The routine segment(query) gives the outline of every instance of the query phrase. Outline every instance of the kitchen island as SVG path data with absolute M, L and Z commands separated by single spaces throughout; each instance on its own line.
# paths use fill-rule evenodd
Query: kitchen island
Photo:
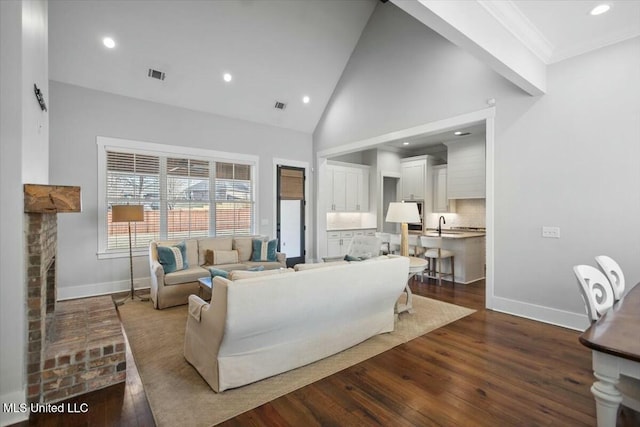
M 446 249 L 454 252 L 455 280 L 456 283 L 467 284 L 485 278 L 485 232 L 479 231 L 467 231 L 443 229 L 440 237 L 442 237 L 442 249 Z M 409 245 L 417 247 L 419 254 L 421 246 L 419 240 L 420 233 L 409 232 Z M 438 237 L 438 232 L 435 230 L 427 230 L 424 235 L 430 237 Z M 449 266 L 447 262 L 443 262 L 444 271 L 448 271 Z

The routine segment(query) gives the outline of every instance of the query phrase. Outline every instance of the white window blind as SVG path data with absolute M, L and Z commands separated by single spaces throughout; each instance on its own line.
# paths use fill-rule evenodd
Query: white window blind
M 253 191 L 250 165 L 217 162 L 215 178 L 215 210 L 216 214 L 215 227 L 215 234 L 228 236 L 233 235 L 252 235 L 254 214 Z
M 119 249 L 128 248 L 128 223 L 111 223 L 111 206 L 120 204 L 143 205 L 145 210 L 144 221 L 131 223 L 132 239 L 132 248 L 146 246 L 150 240 L 159 238 L 159 204 L 160 200 L 159 177 L 159 157 L 146 155 L 129 153 L 107 152 L 107 212 L 108 238 L 107 245 L 108 249 Z
M 209 235 L 209 220 L 210 208 L 209 189 L 210 173 L 209 161 L 174 158 L 168 158 L 166 164 L 167 199 L 168 215 L 167 221 L 168 225 L 167 236 L 170 240 L 182 239 L 196 237 L 204 237 Z
M 106 250 L 119 250 L 128 248 L 128 223 L 111 223 L 111 206 L 121 204 L 139 204 L 144 206 L 144 222 L 132 222 L 132 248 L 146 248 L 150 240 L 178 240 L 196 237 L 215 236 L 250 235 L 254 233 L 255 223 L 254 183 L 252 177 L 254 168 L 252 164 L 220 162 L 210 158 L 187 158 L 173 155 L 157 155 L 147 152 L 135 153 L 130 150 L 119 152 L 111 148 L 106 150 L 106 225 Z M 209 188 L 214 188 L 213 195 Z

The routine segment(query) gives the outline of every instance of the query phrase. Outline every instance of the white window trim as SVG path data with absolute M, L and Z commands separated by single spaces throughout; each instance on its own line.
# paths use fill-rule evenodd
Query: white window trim
M 257 194 L 259 194 L 258 187 L 258 179 L 259 173 L 258 166 L 259 156 L 190 147 L 168 145 L 155 143 L 109 137 L 97 136 L 96 141 L 98 149 L 97 162 L 98 177 L 97 182 L 98 236 L 97 259 L 104 259 L 129 257 L 129 249 L 107 250 L 106 205 L 106 180 L 107 176 L 106 163 L 106 153 L 110 150 L 140 154 L 144 154 L 160 156 L 176 156 L 220 162 L 246 164 L 253 167 L 253 191 L 252 196 L 254 203 L 253 220 L 254 234 L 257 228 L 258 208 Z M 147 249 L 133 249 L 133 256 L 143 256 L 147 255 Z

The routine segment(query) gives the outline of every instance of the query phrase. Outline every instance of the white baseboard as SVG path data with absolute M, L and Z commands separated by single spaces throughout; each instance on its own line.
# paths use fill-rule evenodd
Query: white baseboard
M 580 331 L 584 331 L 590 324 L 586 314 L 580 314 L 552 308 L 494 296 L 492 300 L 493 304 L 492 310 L 514 315 L 558 326 Z
M 57 301 L 90 297 L 95 296 L 108 295 L 121 292 L 130 291 L 130 280 L 125 280 L 123 281 L 105 282 L 101 283 L 91 284 L 69 287 L 58 287 L 57 292 Z M 146 277 L 144 278 L 134 279 L 134 287 L 136 290 L 141 289 L 149 289 L 150 277 Z
M 0 416 L 0 426 L 8 426 L 20 422 L 28 420 L 29 416 L 29 410 L 23 411 L 19 410 L 20 405 L 26 405 L 26 389 L 3 394 L 0 397 Z M 5 406 L 7 405 L 12 405 L 11 408 Z M 5 411 L 6 408 L 9 411 Z

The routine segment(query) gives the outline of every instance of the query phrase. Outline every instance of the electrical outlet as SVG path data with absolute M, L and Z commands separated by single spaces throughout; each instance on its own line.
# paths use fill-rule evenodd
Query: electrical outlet
M 542 237 L 545 238 L 560 238 L 560 227 L 544 226 L 542 228 Z

